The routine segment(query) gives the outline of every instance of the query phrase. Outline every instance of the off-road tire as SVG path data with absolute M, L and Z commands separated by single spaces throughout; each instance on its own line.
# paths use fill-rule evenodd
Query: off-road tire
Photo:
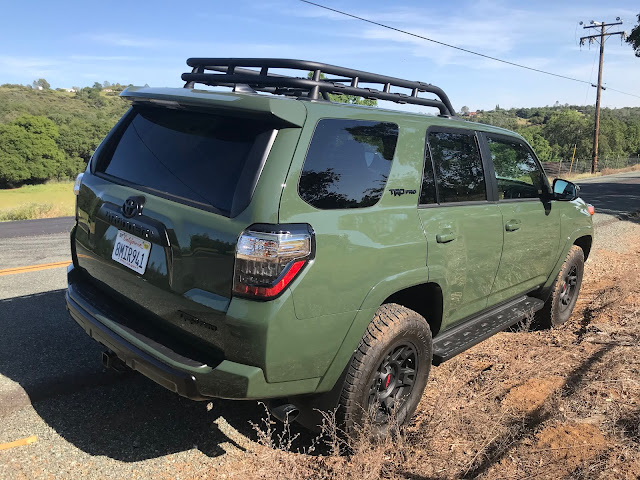
M 578 297 L 582 281 L 584 269 L 584 252 L 579 246 L 573 245 L 569 251 L 565 260 L 557 276 L 551 289 L 551 295 L 547 300 L 544 307 L 540 310 L 536 316 L 536 321 L 539 326 L 543 328 L 549 328 L 561 325 L 567 321 L 570 317 Z M 575 276 L 575 284 L 570 286 L 567 281 L 568 279 Z M 570 288 L 570 296 L 567 300 L 567 288 Z
M 379 381 L 381 368 L 392 368 L 399 363 L 387 363 L 396 351 L 402 354 L 413 351 L 402 365 L 409 365 L 404 370 L 409 371 L 413 357 L 415 375 L 412 387 L 407 395 L 400 389 L 396 398 L 402 398 L 394 405 L 392 414 L 385 423 L 369 420 L 370 433 L 376 437 L 385 437 L 389 432 L 391 426 L 405 424 L 410 420 L 417 406 L 426 385 L 432 361 L 432 337 L 430 328 L 426 320 L 416 312 L 396 304 L 385 304 L 379 308 L 359 344 L 348 367 L 338 404 L 337 419 L 347 435 L 352 436 L 358 433 L 373 409 L 369 404 L 372 386 Z M 393 377 L 394 384 L 400 383 L 406 375 L 399 373 Z M 404 344 L 406 350 L 400 350 Z

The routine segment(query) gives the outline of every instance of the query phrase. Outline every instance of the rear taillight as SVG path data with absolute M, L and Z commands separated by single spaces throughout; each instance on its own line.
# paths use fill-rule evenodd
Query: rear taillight
M 291 225 L 254 225 L 240 235 L 236 248 L 233 294 L 259 299 L 269 299 L 277 297 L 294 279 L 308 262 L 313 259 L 314 251 L 314 235 L 310 226 L 303 224 Z

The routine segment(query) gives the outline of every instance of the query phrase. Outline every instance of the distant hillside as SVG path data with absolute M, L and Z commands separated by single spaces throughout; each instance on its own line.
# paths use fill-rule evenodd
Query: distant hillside
M 543 161 L 555 161 L 570 159 L 576 144 L 576 158 L 589 158 L 592 154 L 595 106 L 579 106 L 559 105 L 551 107 L 500 109 L 498 106 L 495 110 L 474 112 L 462 117 L 473 121 L 485 123 L 516 131 L 526 138 Z M 599 148 L 600 158 L 613 157 L 637 157 L 640 153 L 640 107 L 627 107 L 618 109 L 601 109 Z
M 108 84 L 82 88 L 71 92 L 49 89 L 47 81 L 40 79 L 42 86 L 34 88 L 20 85 L 0 85 L 0 188 L 14 187 L 27 183 L 40 183 L 53 178 L 72 178 L 84 168 L 96 147 L 129 106 L 128 102 L 117 97 L 125 86 Z M 531 143 L 542 161 L 558 161 L 570 158 L 576 144 L 576 158 L 588 159 L 591 155 L 593 128 L 594 106 L 581 106 L 557 105 L 552 107 L 505 109 L 472 112 L 462 115 L 468 120 L 482 122 L 517 131 Z M 640 155 L 640 108 L 602 109 L 599 154 L 600 158 L 613 157 L 635 157 Z
M 123 86 L 110 87 L 106 93 L 101 87 L 86 87 L 74 92 L 59 91 L 47 89 L 39 90 L 19 85 L 5 85 L 0 86 L 0 188 L 16 186 L 26 183 L 39 183 L 52 178 L 70 178 L 82 171 L 96 147 L 129 106 L 128 102 L 117 97 Z

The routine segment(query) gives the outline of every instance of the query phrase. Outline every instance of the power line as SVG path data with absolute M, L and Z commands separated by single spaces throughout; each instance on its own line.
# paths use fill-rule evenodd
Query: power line
M 502 63 L 540 73 L 577 82 L 591 85 L 590 81 L 583 80 L 572 77 L 542 70 L 502 59 L 470 50 L 433 39 L 417 34 L 374 21 L 346 12 L 313 2 L 309 0 L 299 0 L 299 1 L 336 13 L 372 24 L 381 27 L 411 36 L 447 47 Z M 613 91 L 640 98 L 640 96 L 624 92 L 608 87 L 606 87 Z
M 626 95 L 631 96 L 638 98 L 640 98 L 640 96 L 615 89 L 607 86 L 606 89 L 619 93 Z
M 595 62 L 597 57 L 597 52 L 596 52 L 593 59 L 591 72 L 589 78 L 590 82 L 588 83 L 593 83 L 591 82 L 593 75 L 593 71 L 595 66 Z M 589 90 L 591 86 L 592 85 L 588 85 L 586 88 L 586 90 L 585 99 L 583 103 L 586 105 L 588 97 Z

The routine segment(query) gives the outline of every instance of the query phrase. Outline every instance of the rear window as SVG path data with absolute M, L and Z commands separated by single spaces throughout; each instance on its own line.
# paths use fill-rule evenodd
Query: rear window
M 439 203 L 478 201 L 487 200 L 486 187 L 482 162 L 478 146 L 473 132 L 431 132 L 428 136 L 429 150 L 433 159 L 437 184 Z
M 273 127 L 255 119 L 227 117 L 192 111 L 179 111 L 160 108 L 134 107 L 122 127 L 101 153 L 95 170 L 117 178 L 145 190 L 200 207 L 210 208 L 229 217 L 233 210 L 243 209 L 249 202 L 264 160 L 265 151 L 274 131 Z
M 305 161 L 299 184 L 299 193 L 302 199 L 318 209 L 339 209 L 368 207 L 377 203 L 384 191 L 394 155 L 398 137 L 398 127 L 395 123 L 337 119 L 325 119 L 318 121 Z

